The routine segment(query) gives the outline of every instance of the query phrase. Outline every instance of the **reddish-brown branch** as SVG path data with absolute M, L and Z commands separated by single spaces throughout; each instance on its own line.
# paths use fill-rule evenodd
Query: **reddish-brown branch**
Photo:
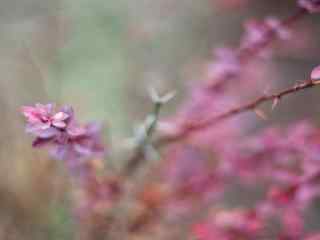
M 196 123 L 187 127 L 182 131 L 180 133 L 173 136 L 165 136 L 157 141 L 162 145 L 169 142 L 178 141 L 197 131 L 203 130 L 209 127 L 211 127 L 220 122 L 227 119 L 245 112 L 252 111 L 256 110 L 258 106 L 266 102 L 271 101 L 279 101 L 284 97 L 288 95 L 296 93 L 305 89 L 311 88 L 317 85 L 320 85 L 320 80 L 307 80 L 307 81 L 297 84 L 292 87 L 286 89 L 274 94 L 266 95 L 262 96 L 258 98 L 253 101 L 235 108 L 231 109 L 220 115 L 215 116 Z

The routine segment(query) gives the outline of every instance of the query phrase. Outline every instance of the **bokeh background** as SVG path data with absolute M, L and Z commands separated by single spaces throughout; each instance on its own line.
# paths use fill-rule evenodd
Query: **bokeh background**
M 193 81 L 200 81 L 203 73 L 203 66 L 212 59 L 214 48 L 226 45 L 236 45 L 242 31 L 241 21 L 253 17 L 261 18 L 267 15 L 286 16 L 295 8 L 295 0 L 251 0 L 247 6 L 232 9 L 224 8 L 222 0 L 90 0 L 1 0 L 0 5 L 0 105 L 1 113 L 0 142 L 0 239 L 60 239 L 72 239 L 74 232 L 69 210 L 68 182 L 60 165 L 48 160 L 47 153 L 30 149 L 30 139 L 24 135 L 23 120 L 19 112 L 20 106 L 40 102 L 55 102 L 74 106 L 80 119 L 84 121 L 94 119 L 105 123 L 105 138 L 111 148 L 112 164 L 122 164 L 123 140 L 132 135 L 132 127 L 139 123 L 150 110 L 151 105 L 147 92 L 148 87 L 154 86 L 161 91 L 176 89 L 177 96 L 173 103 L 167 108 L 165 114 L 173 113 L 179 102 L 183 101 L 188 84 Z M 275 76 L 276 88 L 305 79 L 314 65 L 320 62 L 319 45 L 316 38 L 312 38 L 302 51 L 285 52 L 275 58 L 279 70 Z M 264 124 L 284 124 L 292 119 L 311 118 L 317 122 L 319 118 L 319 90 L 313 90 L 306 93 L 297 95 L 284 102 Z M 302 23 L 309 26 L 305 29 L 319 36 L 317 26 L 319 17 L 315 16 Z M 308 32 L 299 35 L 308 39 Z

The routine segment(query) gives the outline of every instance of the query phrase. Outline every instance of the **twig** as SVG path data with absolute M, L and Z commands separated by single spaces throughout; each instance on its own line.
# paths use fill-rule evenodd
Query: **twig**
M 158 139 L 156 145 L 161 145 L 175 141 L 178 141 L 186 137 L 195 132 L 206 129 L 206 128 L 211 127 L 218 123 L 222 121 L 240 114 L 245 112 L 252 111 L 256 110 L 258 106 L 266 102 L 271 101 L 278 103 L 282 98 L 288 95 L 296 93 L 300 91 L 314 87 L 317 85 L 320 85 L 320 80 L 307 80 L 307 81 L 297 84 L 292 87 L 286 89 L 274 94 L 266 95 L 260 97 L 251 102 L 229 110 L 219 115 L 212 117 L 206 119 L 201 122 L 198 122 L 191 125 L 186 126 L 182 131 L 175 135 L 167 136 Z
M 150 95 L 152 100 L 154 104 L 154 108 L 152 113 L 146 119 L 144 124 L 137 129 L 135 138 L 133 140 L 134 145 L 136 149 L 136 151 L 134 155 L 125 167 L 124 174 L 126 177 L 135 171 L 132 171 L 136 168 L 148 152 L 154 150 L 151 143 L 152 137 L 156 129 L 159 119 L 161 110 L 164 104 L 171 100 L 175 95 L 175 93 L 171 92 L 161 97 L 158 94 L 154 89 L 150 89 Z

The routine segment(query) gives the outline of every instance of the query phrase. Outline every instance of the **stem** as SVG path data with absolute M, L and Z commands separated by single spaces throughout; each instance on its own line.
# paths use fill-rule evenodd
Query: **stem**
M 220 122 L 227 119 L 248 111 L 254 111 L 260 105 L 266 102 L 271 101 L 279 101 L 284 97 L 291 94 L 320 85 L 320 80 L 308 80 L 304 82 L 297 84 L 292 87 L 283 90 L 277 93 L 262 96 L 258 98 L 253 101 L 235 108 L 229 110 L 219 115 L 206 119 L 201 122 L 198 122 L 192 125 L 185 127 L 180 133 L 173 136 L 165 136 L 161 139 L 158 139 L 158 144 L 160 143 L 162 145 L 168 142 L 178 141 L 186 137 L 195 132 L 206 129 L 206 128 L 211 127 Z
M 145 156 L 145 150 L 147 145 L 151 143 L 151 139 L 155 131 L 159 120 L 161 109 L 163 105 L 161 102 L 155 102 L 153 113 L 149 116 L 152 118 L 151 122 L 147 124 L 145 131 L 145 136 L 140 142 L 137 148 L 137 149 L 131 159 L 127 164 L 125 167 L 123 175 L 127 176 L 131 175 L 140 163 Z

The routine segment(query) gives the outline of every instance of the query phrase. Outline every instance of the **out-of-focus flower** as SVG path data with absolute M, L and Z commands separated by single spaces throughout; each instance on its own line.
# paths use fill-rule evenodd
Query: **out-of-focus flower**
M 282 231 L 280 239 L 301 239 L 302 235 L 304 232 L 304 223 L 303 218 L 299 211 L 295 211 L 295 209 L 291 209 L 284 212 L 281 217 L 282 227 Z
M 122 190 L 117 179 L 114 179 L 103 176 L 98 177 L 94 174 L 92 174 L 86 180 L 84 188 L 80 190 L 78 197 L 78 204 L 76 214 L 78 218 L 82 219 L 86 219 L 89 217 L 93 217 L 100 216 L 111 208 L 115 201 L 120 195 Z M 90 171 L 91 173 L 95 171 Z
M 273 17 L 269 17 L 262 21 L 252 20 L 247 21 L 244 26 L 245 28 L 245 33 L 241 40 L 240 49 L 248 49 L 246 50 L 258 48 L 264 45 L 268 42 L 271 37 L 275 35 L 278 39 L 283 40 L 288 40 L 290 37 L 290 32 L 277 18 Z M 265 56 L 267 53 L 263 52 L 259 55 Z
M 315 13 L 320 12 L 320 1 L 318 0 L 298 0 L 298 4 L 300 7 L 305 9 L 311 13 Z
M 306 238 L 304 239 L 306 240 L 320 240 L 320 234 L 315 234 L 310 236 Z
M 217 213 L 211 220 L 211 218 L 206 222 L 195 226 L 194 231 L 195 236 L 200 240 L 209 240 L 218 239 L 223 240 L 252 239 L 252 240 L 256 239 L 260 236 L 265 224 L 263 219 L 254 211 L 238 210 L 233 210 L 231 211 L 224 211 Z
M 102 156 L 104 152 L 104 147 L 101 141 L 100 132 L 101 128 L 98 124 L 92 123 L 93 124 L 88 124 L 83 127 L 77 126 L 73 126 L 69 129 L 67 128 L 65 133 L 58 138 L 54 143 L 53 148 L 51 153 L 56 159 L 63 160 L 67 161 L 70 165 L 70 167 L 77 167 L 77 164 L 80 164 L 79 160 L 93 157 Z
M 236 77 L 239 73 L 241 69 L 241 67 L 239 59 L 238 59 L 236 50 L 228 48 L 220 48 L 215 51 L 216 59 L 213 63 L 209 64 L 208 69 L 208 77 L 211 78 L 217 78 L 219 79 L 229 77 Z
M 311 79 L 316 80 L 316 79 L 320 79 L 320 66 L 316 66 L 318 67 L 315 67 L 311 73 Z

